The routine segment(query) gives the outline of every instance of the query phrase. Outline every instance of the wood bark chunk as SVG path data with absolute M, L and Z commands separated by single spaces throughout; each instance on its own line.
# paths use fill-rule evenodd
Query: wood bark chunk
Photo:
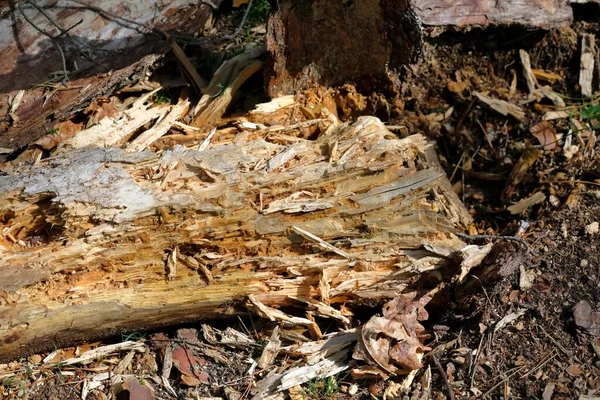
M 586 97 L 592 97 L 593 93 L 592 83 L 593 83 L 594 64 L 596 51 L 595 38 L 594 34 L 584 34 L 582 40 L 581 45 L 580 70 L 579 83 L 581 87 L 582 95 Z
M 484 25 L 493 24 L 500 25 L 521 24 L 527 26 L 534 26 L 547 28 L 568 26 L 573 21 L 573 13 L 568 0 L 552 0 L 540 1 L 518 0 L 464 0 L 458 1 L 436 0 L 413 0 L 414 9 L 425 25 L 456 25 L 460 26 L 471 25 Z
M 517 119 L 517 120 L 522 121 L 525 119 L 525 113 L 522 108 L 516 105 L 503 100 L 495 99 L 477 92 L 472 92 L 480 101 L 488 106 L 495 111 L 496 111 L 505 116 L 510 115 Z
M 150 152 L 131 153 L 117 148 L 79 148 L 41 161 L 34 166 L 20 166 L 0 181 L 0 232 L 10 232 L 17 240 L 16 244 L 0 235 L 0 312 L 4 321 L 12 323 L 0 325 L 0 359 L 78 341 L 200 319 L 243 313 L 248 297 L 272 311 L 280 307 L 306 301 L 317 313 L 345 321 L 345 317 L 330 309 L 383 302 L 414 286 L 424 273 L 451 274 L 457 267 L 449 258 L 432 253 L 425 248 L 461 249 L 465 244 L 451 233 L 470 224 L 471 218 L 456 196 L 423 135 L 397 139 L 378 119 L 370 117 L 331 127 L 315 141 L 305 142 L 306 149 L 276 169 L 267 170 L 265 162 L 288 149 L 273 132 L 267 138 L 241 140 L 200 151 L 191 150 L 166 152 L 161 158 Z M 333 208 L 309 208 L 299 213 L 262 213 L 259 203 L 265 206 L 299 192 L 315 194 L 314 199 L 331 201 Z M 294 232 L 296 226 L 344 252 L 348 257 L 320 249 L 315 243 Z M 324 151 L 335 141 L 343 157 L 331 163 Z M 179 262 L 171 280 L 167 280 L 166 261 L 168 255 Z M 165 185 L 158 171 L 175 166 Z M 303 324 L 314 324 L 309 319 L 299 318 Z M 202 264 L 212 278 L 201 271 Z
M 244 82 L 263 67 L 264 63 L 257 59 L 264 54 L 265 50 L 261 45 L 253 48 L 249 48 L 242 54 L 236 56 L 231 59 L 224 62 L 215 73 L 206 89 L 205 93 L 200 100 L 194 110 L 194 119 L 191 125 L 206 131 L 213 129 L 224 114 L 234 96 Z
M 0 135 L 0 148 L 15 149 L 34 142 L 52 128 L 54 121 L 65 120 L 74 113 L 82 110 L 97 97 L 106 95 L 124 86 L 146 79 L 153 66 L 170 48 L 169 43 L 161 37 L 147 34 L 151 30 L 114 18 L 108 18 L 89 8 L 76 5 L 68 12 L 53 0 L 36 0 L 35 4 L 40 7 L 59 25 L 65 29 L 72 27 L 68 33 L 73 39 L 60 37 L 69 73 L 68 87 L 63 87 L 59 79 L 48 79 L 57 71 L 61 71 L 62 61 L 58 50 L 53 42 L 25 21 L 16 6 L 3 5 L 0 20 L 0 108 L 8 111 L 9 99 L 25 89 L 21 104 L 14 114 L 18 119 L 18 124 L 10 120 L 0 121 L 0 129 L 7 134 Z M 153 1 L 124 2 L 113 0 L 100 2 L 88 2 L 92 7 L 97 6 L 112 14 L 140 24 L 150 25 L 154 28 L 191 36 L 212 16 L 212 10 L 210 6 L 201 2 L 195 4 L 182 0 L 175 0 L 159 4 Z M 38 11 L 29 5 L 24 5 L 29 18 L 50 33 L 59 33 Z M 18 22 L 18 33 L 13 32 L 13 22 Z

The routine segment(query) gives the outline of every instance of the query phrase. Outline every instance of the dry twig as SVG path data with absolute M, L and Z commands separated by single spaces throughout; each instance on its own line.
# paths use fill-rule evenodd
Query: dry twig
M 435 355 L 436 354 L 431 354 L 432 359 L 439 372 L 446 387 L 448 392 L 448 396 L 450 400 L 454 400 L 455 399 L 453 391 L 445 372 L 439 361 Z

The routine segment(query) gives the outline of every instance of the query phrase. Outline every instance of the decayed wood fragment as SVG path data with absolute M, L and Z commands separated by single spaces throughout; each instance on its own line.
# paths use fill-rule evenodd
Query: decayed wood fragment
M 503 100 L 495 99 L 477 92 L 472 92 L 480 101 L 488 106 L 495 111 L 496 111 L 505 116 L 510 115 L 519 120 L 519 121 L 523 121 L 525 118 L 525 113 L 522 108 L 516 105 Z
M 194 119 L 191 125 L 207 131 L 213 129 L 226 111 L 234 96 L 244 82 L 263 67 L 264 63 L 258 59 L 264 54 L 265 50 L 261 45 L 256 47 L 247 49 L 245 53 L 236 56 L 224 62 L 215 73 L 206 89 L 205 93 L 200 100 L 194 110 Z
M 524 50 L 520 49 L 519 52 L 520 59 L 523 70 L 523 74 L 527 84 L 529 92 L 529 99 L 521 104 L 533 101 L 539 101 L 545 97 L 552 101 L 557 107 L 565 107 L 566 105 L 562 97 L 553 91 L 551 86 L 540 86 L 535 73 L 531 67 L 530 55 Z
M 594 63 L 596 49 L 595 42 L 595 36 L 592 34 L 584 34 L 582 38 L 581 46 L 580 69 L 579 83 L 581 87 L 582 95 L 586 97 L 592 97 L 593 93 L 592 85 L 593 81 Z
M 425 138 L 418 135 L 398 140 L 377 118 L 364 118 L 359 121 L 330 127 L 317 140 L 302 142 L 304 149 L 282 163 L 269 162 L 295 145 L 277 138 L 277 131 L 255 140 L 244 134 L 230 144 L 213 146 L 200 151 L 178 148 L 159 157 L 150 152 L 130 152 L 115 148 L 78 148 L 38 162 L 36 166 L 21 166 L 0 180 L 0 232 L 11 234 L 15 242 L 0 234 L 0 342 L 0 359 L 76 341 L 206 318 L 246 312 L 246 306 L 262 306 L 277 320 L 314 326 L 312 313 L 346 323 L 346 316 L 334 312 L 342 302 L 350 311 L 355 304 L 379 304 L 413 287 L 423 275 L 430 273 L 429 282 L 456 271 L 451 259 L 426 249 L 447 248 L 449 254 L 465 245 L 451 233 L 470 224 L 470 216 L 458 200 Z M 263 214 L 273 202 L 294 198 L 294 193 L 303 193 L 304 200 L 327 201 L 332 207 L 302 207 Z M 277 308 L 304 302 L 310 310 L 305 316 L 288 316 Z M 295 232 L 308 232 L 341 252 L 334 252 Z M 327 152 L 336 143 L 340 158 L 332 162 Z M 168 261 L 177 267 L 167 270 Z
M 573 21 L 573 13 L 568 0 L 550 0 L 540 1 L 518 0 L 465 0 L 457 1 L 435 0 L 413 0 L 412 2 L 415 12 L 421 19 L 425 25 L 456 25 L 460 26 L 471 25 L 486 25 L 490 24 L 501 25 L 508 25 L 519 24 L 527 26 L 534 26 L 547 28 L 568 26 Z

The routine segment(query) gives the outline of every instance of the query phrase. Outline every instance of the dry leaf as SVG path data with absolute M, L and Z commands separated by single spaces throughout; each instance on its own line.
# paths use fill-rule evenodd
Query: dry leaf
M 542 399 L 545 400 L 551 400 L 556 384 L 555 382 L 548 382 L 545 387 L 542 395 Z
M 578 364 L 571 364 L 566 370 L 567 373 L 573 377 L 576 377 L 582 374 L 583 372 L 581 368 Z
M 237 8 L 243 5 L 248 3 L 249 0 L 233 0 L 233 7 L 236 8 Z
M 87 124 L 86 129 L 96 124 L 105 117 L 114 118 L 118 117 L 121 114 L 117 108 L 117 97 L 113 97 L 109 99 L 103 98 L 98 99 L 89 105 L 84 111 L 86 114 L 90 114 Z
M 81 123 L 76 124 L 69 120 L 55 124 L 53 130 L 54 132 L 43 136 L 34 143 L 46 150 L 50 150 L 57 146 L 60 143 L 73 137 L 77 132 L 81 131 L 83 127 Z
M 128 378 L 123 382 L 122 386 L 123 390 L 129 391 L 129 400 L 151 400 L 155 399 L 154 391 L 147 386 L 141 383 L 135 378 Z M 122 398 L 119 395 L 118 398 Z
M 575 323 L 577 330 L 580 335 L 580 338 L 588 338 L 595 339 L 600 337 L 600 312 L 594 312 L 590 304 L 584 300 L 580 300 L 575 307 L 573 312 Z
M 558 140 L 557 137 L 556 132 L 554 128 L 549 121 L 543 121 L 531 127 L 530 130 L 531 134 L 537 138 L 537 139 L 543 147 L 544 150 L 548 151 L 556 149 Z
M 429 349 L 422 342 L 429 337 L 424 328 L 418 321 L 426 320 L 429 316 L 423 307 L 430 301 L 430 296 L 425 296 L 416 301 L 414 299 L 417 293 L 413 292 L 398 297 L 386 304 L 383 309 L 383 317 L 377 316 L 372 317 L 362 328 L 362 343 L 365 353 L 380 367 L 387 372 L 394 375 L 405 374 L 422 367 L 421 358 L 424 352 Z
M 177 368 L 181 374 L 181 379 L 184 384 L 190 386 L 196 386 L 202 383 L 207 384 L 209 383 L 209 376 L 205 373 L 200 371 L 207 362 L 202 358 L 196 357 L 189 346 L 184 346 L 180 344 L 174 344 L 172 354 L 173 362 L 173 366 Z M 177 338 L 188 343 L 194 343 L 198 342 L 197 333 L 196 329 L 180 329 L 177 333 Z
M 468 85 L 466 81 L 457 82 L 451 81 L 447 84 L 447 89 L 451 92 L 456 94 L 462 98 L 463 96 L 462 97 L 463 92 L 467 89 Z

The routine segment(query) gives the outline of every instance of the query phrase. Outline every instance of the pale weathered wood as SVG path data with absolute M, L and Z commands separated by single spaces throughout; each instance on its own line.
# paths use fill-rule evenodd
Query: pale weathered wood
M 426 139 L 418 135 L 398 140 L 377 118 L 364 118 L 355 123 L 332 126 L 316 140 L 280 145 L 275 131 L 265 139 L 242 135 L 231 144 L 211 146 L 201 152 L 179 148 L 158 155 L 148 152 L 131 153 L 115 148 L 80 148 L 43 160 L 33 167 L 19 167 L 0 182 L 0 358 L 122 332 L 244 312 L 248 296 L 272 309 L 290 303 L 323 311 L 319 315 L 345 321 L 327 306 L 379 303 L 415 286 L 415 282 L 430 270 L 429 283 L 439 280 L 456 268 L 451 259 L 423 248 L 447 248 L 446 255 L 465 245 L 450 232 L 470 224 L 470 218 L 452 190 Z M 294 226 L 313 235 L 340 250 L 345 256 L 321 248 L 294 232 Z M 298 146 L 295 155 L 281 164 L 270 161 Z M 274 202 L 302 203 L 267 214 Z M 167 256 L 175 265 L 168 280 Z M 333 161 L 328 153 L 335 146 L 338 155 Z M 327 206 L 310 207 L 310 201 Z
M 460 26 L 471 25 L 510 25 L 515 24 L 548 28 L 569 26 L 573 19 L 573 13 L 568 0 L 549 0 L 541 1 L 519 0 L 459 0 L 455 1 L 441 0 L 413 0 L 412 2 L 415 12 L 421 19 L 425 25 L 456 25 Z
M 592 97 L 593 93 L 592 85 L 593 81 L 594 65 L 594 58 L 596 50 L 595 41 L 595 36 L 592 34 L 584 34 L 582 40 L 581 45 L 580 68 L 579 85 L 580 83 L 582 95 L 586 97 Z

